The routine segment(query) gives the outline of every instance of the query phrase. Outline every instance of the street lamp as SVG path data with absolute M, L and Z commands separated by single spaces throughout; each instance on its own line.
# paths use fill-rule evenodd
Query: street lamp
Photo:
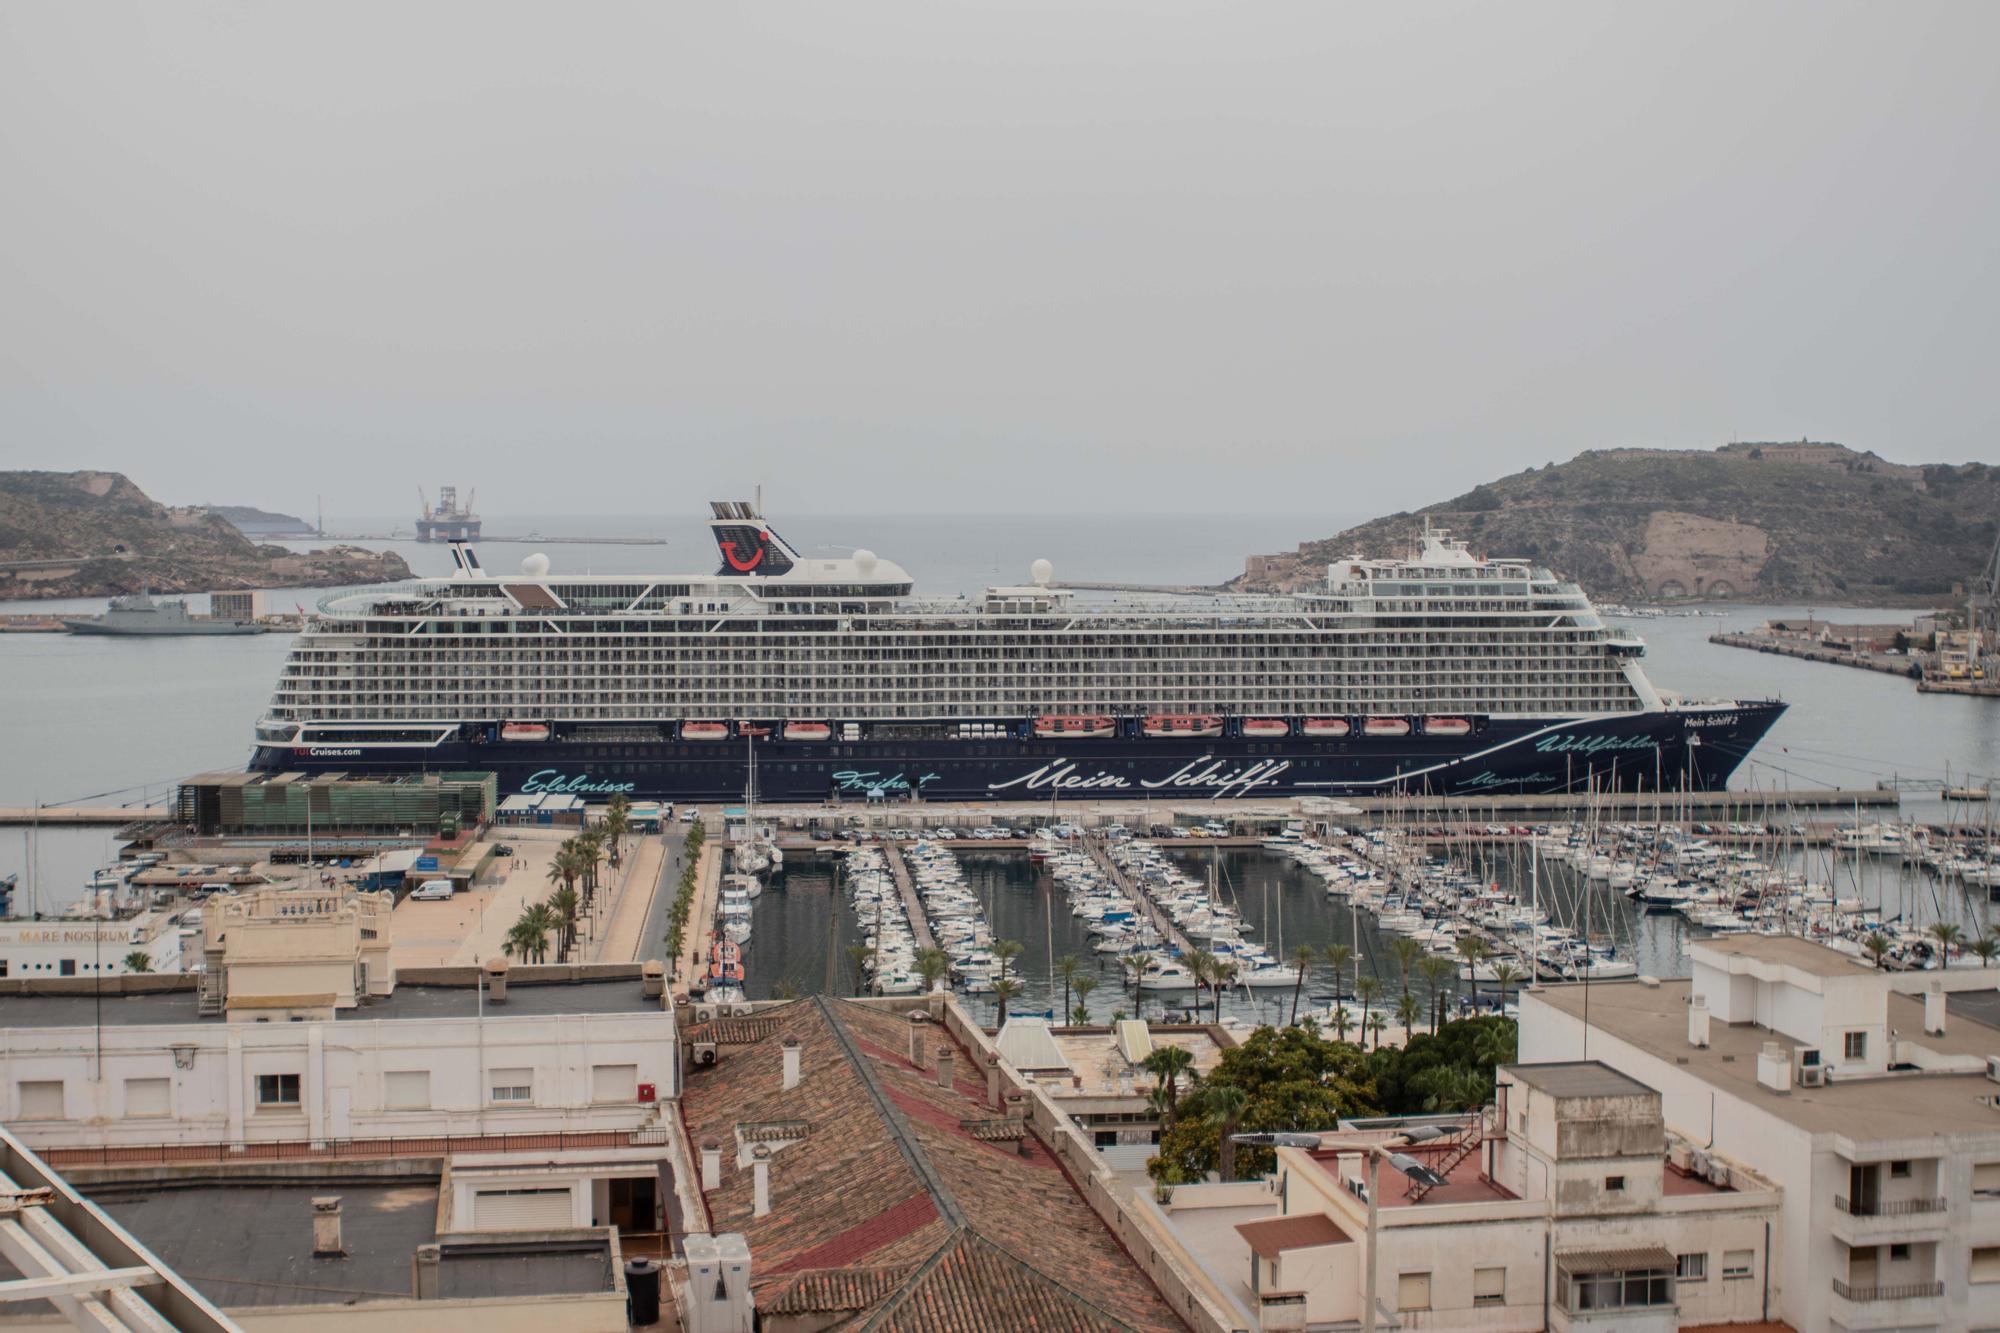
M 1364 1333 L 1375 1333 L 1377 1289 L 1377 1233 L 1378 1219 L 1377 1188 L 1380 1162 L 1385 1161 L 1415 1183 L 1429 1187 L 1445 1184 L 1445 1177 L 1424 1163 L 1403 1153 L 1392 1151 L 1380 1144 L 1365 1145 L 1369 1168 L 1366 1190 L 1367 1215 L 1366 1226 L 1366 1265 L 1362 1327 Z M 1231 1142 L 1246 1146 L 1298 1148 L 1309 1151 L 1318 1149 L 1322 1142 L 1322 1135 L 1290 1132 L 1254 1132 L 1232 1135 Z

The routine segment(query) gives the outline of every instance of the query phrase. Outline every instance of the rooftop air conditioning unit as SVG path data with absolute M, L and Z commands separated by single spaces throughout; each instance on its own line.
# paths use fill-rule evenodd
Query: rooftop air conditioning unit
M 1705 1178 L 1710 1166 L 1710 1159 L 1707 1153 L 1700 1150 L 1693 1150 L 1690 1155 L 1690 1170 L 1693 1175 Z
M 1797 1071 L 1798 1086 L 1810 1088 L 1822 1087 L 1826 1083 L 1826 1067 L 1816 1064 L 1802 1064 Z
M 691 1048 L 693 1063 L 698 1067 L 713 1067 L 718 1061 L 718 1048 L 716 1043 L 711 1041 L 698 1041 L 693 1043 Z
M 1719 1188 L 1726 1188 L 1730 1185 L 1731 1173 L 1729 1167 L 1721 1160 L 1711 1158 L 1707 1172 L 1705 1177 L 1710 1184 Z
M 1690 1145 L 1676 1142 L 1671 1148 L 1669 1154 L 1669 1161 L 1674 1168 L 1684 1173 L 1691 1171 L 1693 1156 L 1693 1151 Z
M 2000 1083 L 2000 1055 L 1988 1055 L 1986 1059 L 1986 1075 L 1990 1082 Z
M 714 1021 L 717 1016 L 717 1007 L 709 1005 L 701 1005 L 696 1007 L 694 1011 L 696 1023 L 708 1023 Z
M 737 1017 L 748 1017 L 754 1014 L 754 1007 L 746 1002 L 729 1007 L 729 1015 Z

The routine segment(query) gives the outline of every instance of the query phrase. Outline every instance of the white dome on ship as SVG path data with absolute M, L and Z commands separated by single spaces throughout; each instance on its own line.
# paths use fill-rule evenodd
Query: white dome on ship
M 1039 585 L 1045 585 L 1049 583 L 1053 574 L 1053 565 L 1047 558 L 1038 558 L 1032 563 L 1030 571 L 1033 582 Z
M 852 558 L 857 571 L 861 577 L 868 578 L 874 573 L 879 559 L 873 551 L 863 548 L 855 551 Z
M 546 576 L 552 566 L 549 558 L 545 553 L 536 552 L 525 557 L 521 562 L 521 568 L 524 575 L 538 579 Z

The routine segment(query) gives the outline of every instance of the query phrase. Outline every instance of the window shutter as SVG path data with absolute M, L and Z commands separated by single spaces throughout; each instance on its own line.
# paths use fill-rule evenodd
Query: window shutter
M 64 1083 L 59 1081 L 24 1081 L 19 1084 L 20 1104 L 20 1119 L 63 1119 L 65 1114 Z
M 637 1098 L 637 1065 L 597 1065 L 592 1067 L 592 1100 L 599 1103 L 630 1102 Z
M 1398 1283 L 1398 1311 L 1428 1310 L 1431 1305 L 1431 1274 L 1427 1272 L 1400 1275 Z
M 430 1109 L 429 1071 L 423 1070 L 406 1071 L 391 1071 L 385 1075 L 385 1109 L 398 1110 Z
M 125 1083 L 125 1112 L 128 1117 L 165 1117 L 170 1115 L 170 1079 L 162 1078 L 128 1078 Z
M 1476 1268 L 1474 1274 L 1473 1294 L 1475 1303 L 1505 1303 L 1505 1267 Z

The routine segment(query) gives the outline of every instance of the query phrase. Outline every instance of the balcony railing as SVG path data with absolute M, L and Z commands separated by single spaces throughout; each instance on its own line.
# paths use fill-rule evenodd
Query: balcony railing
M 1945 1211 L 1946 1201 L 1942 1198 L 1925 1198 L 1855 1202 L 1844 1196 L 1836 1195 L 1834 1201 L 1837 1210 L 1854 1216 L 1885 1217 L 1939 1213 Z
M 1941 1281 L 1880 1285 L 1852 1286 L 1837 1278 L 1831 1282 L 1836 1295 L 1851 1302 L 1865 1303 L 1942 1297 L 1944 1285 Z

